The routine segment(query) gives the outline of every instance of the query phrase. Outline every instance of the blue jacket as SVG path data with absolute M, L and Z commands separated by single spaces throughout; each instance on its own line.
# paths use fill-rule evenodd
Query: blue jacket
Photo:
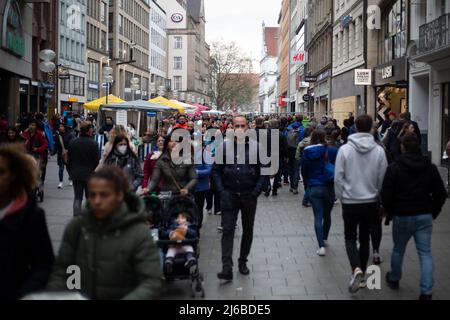
M 336 159 L 337 155 L 337 149 L 333 147 L 326 147 L 322 145 L 312 145 L 304 149 L 303 155 L 301 159 L 301 172 L 304 179 L 308 187 L 313 186 L 326 186 L 331 184 L 325 180 L 326 179 L 323 172 L 325 164 L 325 154 L 328 149 L 328 158 L 330 163 L 335 164 Z
M 294 123 L 290 124 L 284 132 L 284 134 L 287 138 L 289 131 L 294 129 L 295 130 L 299 130 L 299 135 L 300 141 L 304 139 L 305 137 L 304 131 L 304 127 L 302 123 L 298 122 L 292 122 Z
M 206 164 L 199 164 L 195 166 L 198 179 L 195 191 L 197 192 L 206 191 L 210 189 L 210 178 L 212 171 L 212 165 Z
M 179 226 L 177 222 L 176 223 L 176 218 L 172 218 L 170 226 L 162 231 L 162 236 L 165 240 L 170 238 L 170 234 L 171 232 L 176 230 Z M 188 227 L 187 231 L 186 236 L 185 235 L 186 240 L 192 239 L 196 239 L 198 235 L 197 232 L 197 227 L 193 224 L 188 223 Z

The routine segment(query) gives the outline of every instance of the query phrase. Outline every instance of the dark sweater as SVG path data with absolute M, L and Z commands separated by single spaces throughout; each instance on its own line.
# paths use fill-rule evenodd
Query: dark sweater
M 442 180 L 436 166 L 432 164 L 425 158 L 417 153 L 407 153 L 402 155 L 393 163 L 388 167 L 383 184 L 381 195 L 383 205 L 390 216 L 411 216 L 432 213 L 434 218 L 438 216 L 446 200 L 446 191 Z

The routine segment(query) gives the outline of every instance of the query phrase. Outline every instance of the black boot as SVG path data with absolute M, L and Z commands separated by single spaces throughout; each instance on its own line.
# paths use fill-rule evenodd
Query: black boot
M 239 263 L 239 272 L 243 275 L 249 275 L 250 273 L 250 271 L 247 266 L 246 263 Z
M 232 270 L 223 270 L 217 274 L 217 277 L 221 280 L 232 281 L 233 279 L 233 274 Z

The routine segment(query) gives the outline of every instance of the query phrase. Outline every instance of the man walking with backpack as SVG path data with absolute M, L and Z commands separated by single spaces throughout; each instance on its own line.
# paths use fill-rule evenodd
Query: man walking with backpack
M 420 259 L 421 271 L 420 287 L 421 293 L 419 300 L 431 300 L 433 284 L 433 260 L 431 252 L 431 243 L 433 224 L 433 220 L 437 218 L 446 200 L 446 191 L 441 177 L 435 165 L 431 164 L 429 160 L 421 155 L 419 139 L 415 133 L 407 133 L 401 140 L 402 155 L 392 164 L 388 168 L 383 184 L 381 196 L 384 209 L 393 219 L 393 236 L 394 246 L 391 259 L 391 270 L 386 276 L 387 285 L 393 289 L 398 289 L 402 273 L 402 264 L 405 251 L 410 238 L 414 237 L 418 254 Z
M 335 165 L 335 187 L 336 197 L 342 202 L 344 225 L 345 243 L 352 270 L 352 275 L 349 287 L 350 293 L 356 293 L 359 289 L 365 274 L 369 257 L 369 251 L 370 247 L 369 238 L 371 226 L 377 222 L 379 213 L 378 199 L 386 170 L 388 165 L 384 149 L 376 143 L 371 132 L 373 124 L 372 118 L 367 115 L 361 115 L 355 122 L 357 133 L 348 137 L 348 143 L 340 148 Z M 358 228 L 359 226 L 359 251 L 357 247 Z
M 294 194 L 298 194 L 298 187 L 300 178 L 299 173 L 300 166 L 299 162 L 295 157 L 297 148 L 299 143 L 304 139 L 303 115 L 296 115 L 295 120 L 292 124 L 288 126 L 286 132 L 287 144 L 288 166 L 290 182 L 290 191 L 294 193 Z

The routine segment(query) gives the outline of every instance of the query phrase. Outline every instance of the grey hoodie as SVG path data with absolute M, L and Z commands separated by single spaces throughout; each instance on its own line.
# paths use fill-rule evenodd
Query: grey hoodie
M 376 143 L 372 135 L 368 133 L 359 133 L 349 136 L 347 144 L 341 147 L 338 153 L 335 166 L 335 188 L 336 196 L 345 204 L 357 204 L 377 202 L 387 168 L 388 165 L 384 149 Z

